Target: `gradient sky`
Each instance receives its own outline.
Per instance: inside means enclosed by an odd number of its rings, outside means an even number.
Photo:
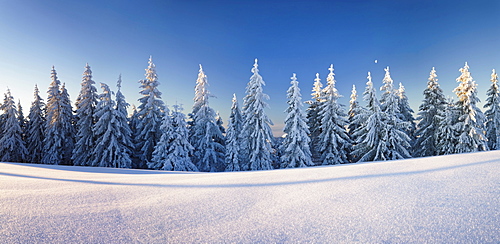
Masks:
[[[55,0],[48,1],[0,0],[0,93],[10,88],[15,100],[20,99],[26,115],[33,97],[33,87],[37,83],[45,100],[50,82],[51,65],[55,65],[60,81],[66,83],[73,104],[78,95],[85,63],[90,63],[99,93],[101,81],[114,88],[118,75],[122,74],[124,95],[130,104],[138,104],[139,80],[143,79],[149,56],[152,55],[161,84],[159,88],[167,105],[182,103],[186,113],[191,110],[194,87],[198,72],[198,64],[202,64],[209,80],[211,93],[217,97],[210,100],[211,106],[221,113],[226,125],[233,92],[237,95],[241,104],[254,60],[258,57],[260,72],[267,84],[263,91],[270,96],[268,114],[275,124],[275,135],[279,134],[285,117],[286,95],[292,73],[297,74],[304,101],[309,99],[315,75],[318,71],[324,84],[330,63],[334,64],[338,90],[344,97],[339,101],[347,105],[352,85],[357,85],[359,95],[364,91],[367,73],[371,71],[375,86],[381,86],[385,66],[389,66],[395,84],[401,82],[405,85],[412,108],[417,112],[431,67],[436,67],[439,81],[446,95],[455,97],[452,91],[457,84],[455,79],[460,75],[459,70],[467,60],[472,75],[478,84],[479,97],[484,101],[492,68],[500,69],[500,0],[450,1],[413,0],[285,1],[96,1],[77,1]]]

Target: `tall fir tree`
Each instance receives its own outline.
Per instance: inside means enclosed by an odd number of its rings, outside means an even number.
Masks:
[[[329,69],[330,72],[327,78],[327,85],[323,91],[323,102],[320,106],[319,114],[321,121],[321,133],[319,136],[319,143],[322,165],[331,165],[343,163],[348,163],[348,151],[352,144],[346,130],[348,123],[343,105],[338,103],[338,100],[341,96],[335,87],[336,80],[335,82],[333,65],[331,65]]]
[[[227,128],[226,139],[226,151],[225,160],[226,166],[225,171],[241,171],[241,165],[242,161],[241,156],[241,147],[243,139],[241,135],[243,119],[241,113],[236,96],[236,94],[233,94],[232,105]]]
[[[441,121],[441,117],[445,118],[446,114],[444,111],[447,104],[443,91],[439,85],[435,69],[433,66],[428,79],[427,86],[423,93],[424,97],[422,103],[419,107],[418,115],[416,119],[418,121],[418,127],[415,133],[416,137],[414,145],[414,156],[417,157],[434,156],[439,154],[438,142],[439,138],[438,135]]]
[[[384,154],[387,149],[386,138],[386,133],[387,127],[385,123],[386,119],[385,113],[381,110],[379,101],[376,96],[376,91],[373,84],[370,72],[368,72],[368,81],[364,93],[364,101],[367,103],[366,108],[362,113],[355,115],[354,120],[361,125],[354,131],[354,135],[357,139],[354,149],[352,153],[352,158],[356,158],[359,162],[370,161],[388,160],[387,159]]]
[[[28,153],[27,161],[31,163],[41,163],[42,158],[43,154],[43,145],[45,129],[46,122],[45,119],[45,104],[39,94],[39,90],[36,84],[34,90],[34,99],[31,105],[30,110],[28,117],[28,121],[26,131],[26,142]]]
[[[486,103],[483,108],[488,108],[485,113],[486,119],[486,136],[488,140],[488,146],[490,150],[496,150],[500,149],[500,90],[498,86],[498,75],[493,68],[491,76],[491,81],[492,83],[486,94],[487,96]]]
[[[459,132],[457,124],[458,118],[458,113],[453,100],[449,99],[446,103],[443,110],[438,110],[438,114],[437,116],[439,123],[437,134],[437,138],[438,138],[436,146],[437,146],[438,155],[443,155],[452,154],[456,153],[459,141]]]
[[[133,163],[132,158],[133,153],[134,145],[132,138],[133,132],[129,125],[129,121],[127,117],[127,109],[129,105],[126,101],[125,97],[121,91],[121,84],[122,82],[121,75],[120,73],[117,83],[117,87],[118,89],[115,96],[116,102],[116,117],[115,115],[117,130],[119,133],[118,142],[121,148],[121,154],[116,156],[116,160],[118,167],[123,168],[131,168]]]
[[[307,122],[310,134],[309,133],[310,141],[310,149],[312,156],[312,161],[316,164],[321,164],[320,160],[321,158],[321,154],[319,150],[319,136],[321,133],[321,119],[319,114],[320,108],[322,101],[323,96],[322,89],[323,85],[319,77],[319,73],[316,73],[316,78],[315,78],[311,96],[312,96],[310,101],[307,101],[308,106],[307,111]]]
[[[26,143],[26,131],[27,121],[25,117],[24,118],[23,108],[22,108],[20,100],[18,100],[17,107],[17,111],[19,124],[21,129],[21,136],[22,140]]]
[[[5,116],[5,121],[3,125],[2,132],[0,136],[0,161],[7,162],[25,162],[27,157],[28,152],[25,146],[25,143],[22,138],[22,132],[21,127],[19,122],[18,113],[13,96],[11,95],[10,88],[5,95],[5,99],[3,105],[2,103],[3,112]]]
[[[410,139],[410,148],[408,148],[408,150],[411,156],[413,153],[413,145],[415,141],[415,136],[416,126],[415,119],[413,115],[414,111],[413,110],[410,106],[409,103],[408,98],[406,94],[405,88],[402,83],[399,83],[399,87],[396,93],[398,96],[399,114],[400,120],[407,123],[406,128],[402,129],[407,134]]]
[[[138,129],[139,123],[140,123],[136,106],[133,103],[132,108],[132,113],[128,119],[128,124],[130,128],[131,132],[131,139],[133,147],[132,146],[131,150],[132,168],[138,168],[138,165],[139,167],[141,161],[140,156],[140,150],[135,146],[139,144],[138,143],[139,130]]]
[[[458,98],[456,105],[458,116],[458,120],[456,124],[459,135],[459,143],[456,149],[456,153],[462,153],[480,151],[488,150],[487,143],[487,139],[483,132],[484,130],[484,124],[486,118],[481,110],[475,105],[480,101],[477,95],[477,85],[471,76],[469,71],[469,67],[467,61],[462,69],[458,70],[462,73],[457,79],[458,85],[454,90]]]
[[[124,132],[130,136],[130,131],[126,122],[126,120],[116,107],[115,101],[111,99],[112,93],[108,85],[104,83],[101,83],[101,87],[103,91],[99,96],[99,99],[94,116],[97,122],[94,125],[92,129],[96,137],[96,145],[93,149],[92,154],[93,156],[91,166],[122,168],[131,168],[130,150],[129,147],[131,145],[130,140],[124,139]]]
[[[45,133],[45,137],[43,142],[44,148],[44,155],[42,159],[42,163],[47,164],[69,164],[67,151],[73,150],[73,144],[71,140],[72,138],[67,138],[69,133],[73,133],[71,137],[74,135],[74,130],[70,130],[73,126],[72,123],[71,104],[66,90],[59,80],[57,78],[57,74],[53,65],[52,67],[51,77],[52,81],[48,91],[46,120]]]
[[[386,141],[386,148],[384,152],[384,160],[396,160],[411,157],[409,150],[411,147],[411,140],[406,131],[410,131],[410,123],[402,120],[401,117],[403,117],[400,109],[398,91],[394,89],[393,81],[390,75],[389,68],[388,66],[385,70],[385,75],[383,81],[383,85],[381,88],[382,93],[381,100],[381,108],[385,115],[385,136],[384,141]]]
[[[360,106],[358,101],[357,100],[358,95],[357,94],[356,86],[354,84],[351,92],[349,104],[348,119],[348,134],[351,140],[352,144],[352,145],[349,149],[349,155],[348,153],[349,162],[355,162],[358,160],[352,152],[354,150],[354,146],[356,143],[358,138],[355,134],[355,132],[360,126],[361,128],[361,121],[356,120],[356,115],[360,115],[361,114],[366,113],[366,111],[364,111],[364,107]]]
[[[269,105],[264,101],[269,99],[268,95],[263,93],[263,87],[265,83],[262,77],[259,73],[258,66],[258,60],[256,59],[251,71],[253,74],[250,78],[246,88],[246,95],[244,98],[243,110],[242,111],[244,119],[243,128],[243,133],[245,140],[243,143],[244,147],[241,151],[244,151],[245,162],[242,164],[244,170],[268,170],[273,169],[272,165],[273,141],[274,140],[270,126],[272,122],[266,114],[264,109]]]
[[[91,165],[93,152],[96,145],[96,136],[93,132],[93,127],[96,122],[95,117],[97,102],[97,90],[94,85],[95,83],[92,79],[92,72],[90,67],[87,62],[81,84],[81,89],[76,101],[76,127],[77,131],[75,149],[74,147],[72,158],[74,165],[81,166]]]
[[[153,151],[161,136],[161,132],[160,128],[165,111],[165,106],[161,98],[161,93],[158,89],[159,84],[154,63],[150,56],[148,68],[146,70],[145,79],[140,81],[142,90],[139,93],[143,96],[138,100],[140,103],[137,114],[139,123],[137,127],[136,142],[136,149],[139,155],[138,165],[134,166],[137,168],[147,168],[147,162],[151,161]]]
[[[188,130],[186,120],[186,116],[181,112],[182,108],[178,105],[174,105],[173,108],[172,117],[168,116],[164,117],[161,128],[162,134],[160,141],[157,145],[153,154],[153,159],[149,164],[149,168],[156,169],[174,171],[198,171],[197,167],[191,162],[191,157],[194,147],[188,142]]]
[[[64,82],[61,87],[61,125],[63,138],[62,163],[66,165],[71,165],[73,164],[72,160],[72,156],[75,145],[75,134],[76,136],[75,119],[69,94],[65,86]]]
[[[193,120],[190,128],[191,134],[190,141],[192,146],[197,149],[193,154],[192,161],[200,171],[210,172],[223,171],[225,168],[225,158],[224,137],[219,125],[217,124],[216,113],[209,105],[209,101],[210,93],[208,89],[208,82],[207,77],[204,72],[201,65],[200,66],[199,73],[195,88],[195,93],[193,110],[192,115]]]
[[[281,168],[288,168],[312,166],[311,153],[309,148],[310,138],[308,137],[309,131],[307,124],[307,120],[302,108],[303,107],[300,90],[295,72],[291,78],[291,85],[287,92],[288,103],[288,107],[286,111],[287,115],[285,122],[285,126],[283,130],[286,134],[282,147]]]

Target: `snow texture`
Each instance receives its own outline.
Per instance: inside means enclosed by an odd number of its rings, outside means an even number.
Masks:
[[[498,182],[500,171],[500,150],[476,153],[391,161],[266,171],[205,173],[177,172],[15,163],[0,163],[0,243],[494,243],[500,239],[500,186]]]

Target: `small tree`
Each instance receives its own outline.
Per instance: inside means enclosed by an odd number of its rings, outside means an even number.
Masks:
[[[338,103],[338,98],[341,97],[335,87],[335,82],[333,70],[333,65],[329,67],[330,72],[327,78],[327,87],[323,90],[324,96],[323,98],[324,102],[320,105],[320,110],[319,114],[321,119],[321,133],[319,136],[319,143],[321,155],[321,160],[323,165],[330,165],[348,162],[348,151],[352,144],[346,130],[348,123],[343,105]]]
[[[225,159],[226,165],[225,171],[242,171],[240,164],[242,163],[241,156],[241,146],[243,139],[240,133],[242,130],[242,125],[243,121],[240,109],[239,108],[238,102],[235,94],[233,94],[232,105],[227,128],[226,139],[226,155]]]
[[[304,167],[313,165],[311,158],[311,153],[309,147],[310,140],[308,136],[309,132],[304,112],[302,110],[302,100],[295,72],[291,78],[291,85],[287,92],[288,104],[289,105],[286,111],[287,115],[285,122],[284,132],[287,133],[282,145],[281,168]]]
[[[71,159],[72,155],[75,145],[75,137],[76,131],[74,126],[75,124],[75,117],[74,117],[70,99],[70,97],[65,86],[65,82],[61,87],[61,115],[61,125],[63,138],[62,157],[62,164],[69,165],[73,164]]]
[[[500,149],[500,95],[499,97],[500,91],[498,85],[498,75],[493,68],[491,76],[491,85],[487,92],[487,96],[486,103],[483,108],[488,108],[485,113],[486,119],[486,136],[488,140],[488,145],[489,149],[494,150]]]
[[[400,120],[406,123],[405,128],[401,129],[407,134],[410,140],[409,143],[411,147],[407,149],[411,156],[413,153],[413,145],[415,141],[415,136],[416,126],[415,119],[413,115],[414,112],[412,108],[410,107],[408,99],[406,95],[405,88],[400,82],[399,84],[399,88],[396,92],[398,98],[399,112],[399,116]]]
[[[148,166],[153,169],[157,169],[173,171],[199,171],[192,162],[190,157],[194,149],[187,139],[188,137],[188,132],[185,115],[181,111],[180,106],[174,104],[174,110],[170,119],[170,116],[164,116],[161,128],[162,132],[162,136],[153,153],[153,157],[152,162],[148,162]]]
[[[355,135],[355,131],[357,131],[361,126],[362,121],[360,121],[355,117],[362,114],[366,114],[366,112],[362,106],[360,106],[358,101],[357,100],[357,93],[355,85],[353,85],[350,98],[348,116],[348,134],[353,144],[349,149],[349,162],[355,162],[359,159],[351,152],[354,150],[354,146],[359,138]]]
[[[19,125],[21,129],[21,137],[24,142],[26,142],[26,131],[27,121],[25,117],[24,118],[23,108],[22,108],[20,100],[18,100],[17,106],[17,110]]]
[[[25,143],[22,139],[22,133],[20,125],[18,118],[18,112],[14,101],[9,88],[6,93],[4,102],[2,106],[5,117],[5,123],[3,124],[2,133],[0,136],[0,160],[4,162],[25,162],[28,152],[25,146]]]
[[[36,84],[35,86],[34,93],[34,100],[32,103],[28,117],[28,121],[26,131],[26,141],[28,153],[27,157],[27,161],[31,163],[40,163],[43,156],[43,146],[45,126],[46,125],[45,116],[45,104],[39,94],[39,90]]]
[[[454,102],[450,99],[445,105],[443,110],[439,110],[437,117],[439,122],[439,126],[437,132],[437,147],[438,155],[443,155],[452,154],[456,153],[459,141],[459,132],[457,126],[458,114],[457,110],[454,106]]]

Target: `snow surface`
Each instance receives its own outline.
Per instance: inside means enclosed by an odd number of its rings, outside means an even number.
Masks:
[[[175,172],[12,163],[0,163],[0,243],[201,243],[296,243],[301,242],[344,243],[491,243],[500,241],[500,151],[485,152],[405,160],[267,171],[206,173]]]

